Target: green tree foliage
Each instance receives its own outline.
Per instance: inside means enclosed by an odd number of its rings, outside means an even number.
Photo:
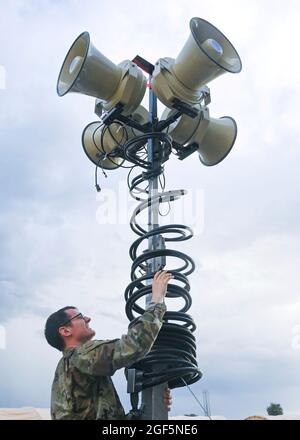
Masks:
[[[270,403],[270,405],[267,409],[267,411],[268,415],[273,416],[283,415],[283,410],[280,404],[272,403]]]

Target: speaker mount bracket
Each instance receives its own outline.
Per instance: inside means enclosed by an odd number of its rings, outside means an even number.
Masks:
[[[201,101],[204,101],[205,106],[207,106],[211,103],[211,99],[210,90],[207,86],[203,86],[201,89],[201,92],[202,96]]]
[[[161,132],[162,131],[178,119],[183,114],[179,111],[172,115],[165,120],[160,121],[157,125],[157,131]]]
[[[182,161],[198,150],[199,147],[197,143],[193,143],[185,147],[183,147],[180,145],[173,142],[173,147],[177,152],[176,156],[177,154],[178,159]]]
[[[197,117],[199,112],[197,109],[186,103],[182,101],[177,98],[174,98],[172,107],[177,110],[181,112],[183,114],[185,114],[193,118]]]
[[[103,107],[102,100],[101,100],[97,98],[95,101],[94,113],[100,118],[102,117],[103,109]]]
[[[124,115],[120,114],[121,115],[118,115],[116,119],[121,122],[125,123],[126,125],[136,129],[144,133],[145,133],[149,132],[151,128],[148,123],[142,125],[133,119]]]
[[[102,120],[103,123],[108,126],[109,125],[116,119],[118,119],[121,114],[123,110],[124,106],[122,103],[118,103],[116,106],[106,113]]]

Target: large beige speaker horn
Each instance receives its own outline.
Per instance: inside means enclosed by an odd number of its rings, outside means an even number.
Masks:
[[[208,22],[200,18],[191,18],[190,25],[191,34],[183,48],[175,60],[171,58],[162,58],[156,63],[152,80],[152,87],[159,100],[164,103],[167,107],[172,108],[174,97],[191,105],[195,105],[199,103],[201,98],[201,87],[202,87],[226,72],[237,73],[241,71],[242,65],[239,55],[231,43],[218,29]]]
[[[236,140],[237,134],[237,124],[233,118],[226,116],[219,119],[211,118],[209,119],[207,128],[203,137],[200,133],[200,129],[199,127],[194,136],[190,139],[189,143],[198,143],[198,152],[200,161],[207,166],[213,166],[218,164],[225,159],[232,149]]]
[[[137,65],[129,60],[125,60],[117,66],[113,63],[94,47],[90,40],[89,32],[83,32],[74,42],[66,56],[60,71],[57,83],[57,92],[60,97],[70,92],[75,92],[95,97],[102,100],[104,110],[108,111],[119,103],[124,104],[124,115],[132,113],[138,107],[144,96],[146,88],[146,79],[142,72]]]
[[[173,141],[182,146],[187,146],[196,143],[198,146],[198,151],[199,157],[202,163],[207,166],[214,166],[224,160],[231,150],[235,142],[237,135],[237,125],[234,119],[226,116],[219,119],[210,118],[208,108],[203,108],[199,113],[199,115],[195,118],[184,115],[171,125],[167,130]],[[175,110],[166,109],[162,116],[162,120],[166,119],[176,112]]]
[[[100,122],[96,121],[89,124],[84,130],[82,136],[82,145],[85,152],[89,159],[96,165],[108,170],[116,169],[122,165],[124,161],[124,159],[116,154],[106,157],[104,154],[113,153],[116,148],[124,145],[126,141],[142,133],[125,125],[118,122],[114,122],[107,127]],[[148,122],[149,117],[149,113],[143,106],[139,106],[131,116],[135,121],[142,125]]]

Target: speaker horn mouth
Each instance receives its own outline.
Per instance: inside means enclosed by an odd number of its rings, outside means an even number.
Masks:
[[[81,71],[83,67],[88,53],[90,42],[90,37],[89,33],[85,31],[78,36],[73,43],[70,48],[64,60],[59,73],[56,90],[57,90],[57,95],[61,97],[68,93],[73,86]],[[76,56],[74,57],[74,52],[76,52]],[[77,62],[74,63],[77,57]]]
[[[97,141],[95,137],[98,130],[100,137],[103,127],[99,121],[95,121],[90,123],[85,127],[81,137],[82,145],[84,151],[87,156],[96,166],[104,169],[111,170],[118,168],[125,162],[124,158],[117,156],[104,158],[97,157],[98,154],[102,155],[106,153],[112,153],[115,148],[108,147],[107,151],[101,143],[101,138]]]
[[[235,143],[237,137],[238,131],[237,124],[234,118],[233,118],[229,116],[224,116],[219,119],[227,119],[231,120],[235,129],[235,134],[231,143],[228,148],[228,149],[224,155],[218,160],[213,162],[214,163],[208,163],[203,160],[199,153],[199,159],[204,166],[211,167],[217,165],[221,162],[228,156],[232,149]]]
[[[190,29],[195,41],[202,52],[204,52],[207,57],[220,67],[225,70],[231,73],[239,73],[242,69],[242,63],[237,51],[232,44],[225,35],[209,22],[203,19],[195,17],[190,20]],[[223,56],[219,58],[213,58],[209,52],[203,47],[203,43],[210,39],[215,40],[218,45],[223,49]]]

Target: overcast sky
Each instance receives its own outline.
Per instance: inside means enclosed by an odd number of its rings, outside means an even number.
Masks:
[[[209,390],[212,413],[235,419],[263,413],[270,402],[280,403],[286,413],[300,413],[299,388],[300,384],[299,191],[300,136],[299,121],[299,63],[297,56],[300,22],[300,3],[292,0],[214,1],[152,0],[151,5],[138,1],[78,1],[15,0],[0,2],[0,146],[1,150],[0,197],[0,407],[49,406],[51,384],[59,353],[47,345],[43,336],[43,326],[48,315],[64,305],[74,305],[91,316],[99,339],[116,338],[127,332],[128,323],[124,309],[124,291],[130,280],[129,246],[136,237],[125,223],[101,224],[102,200],[94,190],[94,169],[81,148],[81,134],[86,124],[98,118],[93,114],[94,99],[73,93],[59,99],[55,90],[58,73],[65,55],[75,38],[83,31],[89,31],[94,46],[115,63],[140,55],[153,63],[163,56],[176,57],[189,35],[189,19],[196,16],[210,21],[228,37],[240,54],[244,70],[238,75],[226,74],[209,84],[212,98],[210,113],[214,118],[229,115],[236,119],[239,131],[236,143],[231,153],[220,165],[210,168],[203,167],[195,154],[182,162],[173,157],[165,166],[167,189],[188,189],[186,211],[192,211],[186,220],[196,229],[195,237],[180,248],[194,259],[198,267],[191,277],[193,303],[190,312],[196,323],[197,359],[204,378],[191,387],[201,401],[203,390]],[[174,389],[171,415],[203,413],[187,388]],[[111,192],[115,198],[123,189],[127,170],[117,170],[99,178],[104,194]],[[129,411],[129,401],[123,372],[116,372],[114,380],[125,409]],[[128,204],[132,210],[136,203],[130,199]],[[147,106],[147,96],[142,103]]]

